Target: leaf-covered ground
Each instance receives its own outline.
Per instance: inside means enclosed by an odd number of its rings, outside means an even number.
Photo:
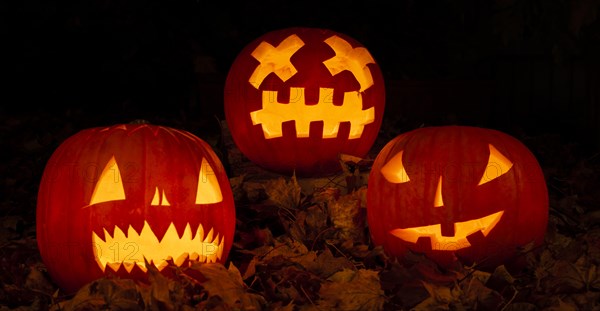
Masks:
[[[545,245],[540,249],[523,251],[528,263],[525,270],[513,274],[501,266],[493,271],[483,271],[474,266],[458,266],[445,271],[417,253],[400,260],[387,257],[381,248],[373,246],[369,238],[365,204],[366,182],[370,164],[383,144],[400,132],[410,128],[387,124],[369,156],[361,161],[350,158],[343,158],[343,173],[325,178],[303,179],[264,172],[244,159],[232,143],[224,125],[222,131],[205,131],[200,123],[170,124],[190,130],[213,145],[229,169],[236,202],[237,220],[235,243],[226,264],[207,264],[175,269],[175,277],[170,279],[152,270],[147,283],[136,283],[130,280],[107,278],[90,283],[73,295],[66,295],[52,282],[38,253],[35,237],[35,209],[37,188],[46,160],[60,142],[95,120],[80,121],[77,116],[65,114],[60,116],[45,115],[17,117],[1,116],[0,140],[3,146],[0,164],[1,213],[0,222],[0,310],[81,310],[100,309],[123,310],[413,310],[600,310],[600,190],[600,158],[570,138],[552,134],[529,135],[522,133],[518,136],[538,157],[546,175],[550,197],[550,219]]]

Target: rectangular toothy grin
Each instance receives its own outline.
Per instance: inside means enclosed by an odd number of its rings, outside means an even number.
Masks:
[[[224,246],[224,238],[217,233],[215,237],[212,227],[206,236],[202,225],[200,224],[194,235],[188,222],[180,239],[172,221],[160,242],[146,220],[142,229],[139,233],[130,225],[126,235],[119,227],[115,227],[113,236],[104,228],[104,240],[93,231],[92,238],[95,259],[102,271],[109,267],[116,272],[122,266],[130,273],[136,264],[142,271],[147,272],[145,260],[156,266],[159,271],[165,268],[171,259],[176,266],[180,266],[187,260],[199,262],[215,262],[222,258]]]

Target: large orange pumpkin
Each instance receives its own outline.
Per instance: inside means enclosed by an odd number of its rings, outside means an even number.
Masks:
[[[278,30],[267,33],[247,45],[239,54],[230,68],[225,85],[225,115],[233,140],[244,155],[259,166],[277,172],[289,174],[293,172],[302,176],[316,176],[340,171],[338,155],[343,153],[362,157],[368,152],[377,136],[381,124],[385,102],[385,89],[381,72],[373,57],[363,45],[346,35],[324,29],[298,27]]]
[[[75,291],[83,285],[104,275],[113,274],[122,277],[143,280],[147,277],[146,261],[168,275],[168,262],[181,267],[192,262],[225,262],[232,244],[235,226],[235,208],[228,178],[219,160],[209,145],[189,132],[170,128],[145,124],[136,124],[86,129],[69,138],[61,144],[48,161],[39,188],[37,207],[37,237],[40,253],[50,275],[59,286],[69,292]]]
[[[377,156],[368,180],[367,210],[370,233],[375,244],[382,245],[389,254],[400,257],[405,255],[408,250],[425,254],[443,266],[449,266],[458,260],[466,264],[478,263],[483,267],[492,267],[502,264],[519,267],[519,248],[539,246],[543,242],[548,219],[548,197],[546,183],[541,169],[535,157],[519,140],[505,133],[490,129],[460,126],[423,127],[400,135],[388,143]]]

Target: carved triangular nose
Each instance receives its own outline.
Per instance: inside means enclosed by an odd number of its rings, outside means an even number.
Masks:
[[[444,204],[442,196],[442,176],[440,176],[436,190],[434,200],[434,207],[440,207],[444,205]]]
[[[154,206],[159,206],[157,205],[166,206],[170,206],[170,204],[165,195],[164,190],[162,190],[162,197],[161,194],[161,190],[160,192],[157,186],[155,189],[155,193],[152,200],[151,205]]]
[[[444,237],[455,237],[455,224],[451,221],[441,221],[441,235]],[[434,201],[434,207],[440,207],[444,206],[442,191],[442,176],[440,176],[438,182],[435,194]],[[452,213],[448,209],[440,213],[446,215],[444,219],[448,219],[448,213]]]

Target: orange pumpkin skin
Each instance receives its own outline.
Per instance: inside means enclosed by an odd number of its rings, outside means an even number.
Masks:
[[[229,181],[219,159],[208,144],[189,132],[165,127],[144,124],[140,125],[121,125],[83,130],[64,141],[53,154],[46,165],[40,185],[37,204],[37,240],[41,256],[53,280],[64,290],[70,293],[89,282],[106,275],[112,275],[144,281],[148,279],[144,259],[151,262],[167,275],[172,272],[166,265],[170,260],[184,266],[194,261],[225,262],[232,244],[235,227],[235,209]],[[149,255],[153,249],[164,249],[157,255]],[[125,235],[127,239],[119,240],[118,235]],[[168,250],[167,245],[174,247],[176,251]],[[107,266],[109,261],[114,267]]]
[[[502,264],[515,269],[522,269],[523,257],[518,256],[521,247],[542,245],[546,231],[549,210],[547,189],[543,173],[536,159],[526,146],[515,138],[496,130],[462,126],[442,126],[421,128],[399,135],[388,143],[377,156],[368,180],[367,215],[370,233],[375,245],[382,245],[388,254],[401,258],[408,250],[424,254],[444,267],[452,267],[458,259],[464,264],[477,264],[483,268],[492,268]],[[467,230],[467,224],[476,226]]]
[[[340,171],[339,154],[343,153],[362,157],[368,152],[375,140],[381,125],[385,102],[385,89],[382,75],[378,65],[363,45],[346,35],[325,29],[299,27],[283,29],[267,33],[247,45],[237,56],[230,69],[226,80],[224,102],[225,115],[233,140],[244,155],[257,165],[269,170],[286,174],[294,172],[300,176],[321,176]],[[276,115],[274,124],[267,124],[266,117]],[[328,105],[335,107],[325,112],[318,110]]]

